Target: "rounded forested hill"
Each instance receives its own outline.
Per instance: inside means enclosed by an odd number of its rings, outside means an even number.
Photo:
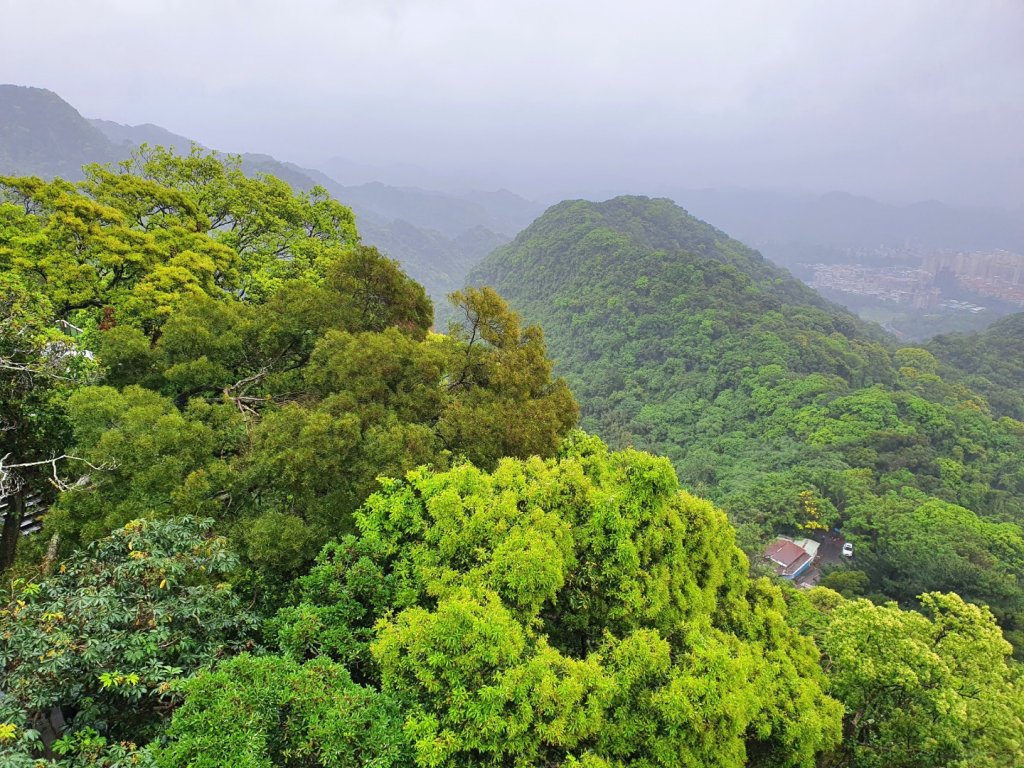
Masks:
[[[801,373],[828,372],[855,386],[891,381],[894,374],[886,352],[850,313],[834,305],[748,247],[690,215],[667,199],[621,197],[601,203],[568,200],[553,207],[508,245],[495,251],[469,275],[470,285],[492,285],[527,317],[543,326],[555,358],[582,401],[586,424],[614,441],[665,450],[678,459],[687,436],[673,433],[671,423],[692,421],[724,391],[735,389],[754,370],[773,363]]]
[[[831,303],[747,246],[708,224],[691,216],[670,200],[633,196],[621,196],[601,203],[580,200],[564,201],[551,207],[506,247],[497,250],[471,273],[471,281],[487,278],[501,279],[508,274],[524,277],[523,269],[541,269],[548,277],[563,281],[588,277],[574,274],[573,270],[581,266],[597,266],[593,260],[624,255],[615,246],[632,246],[634,258],[647,250],[678,254],[682,252],[732,265],[754,278],[780,299],[803,302],[832,310],[852,320],[853,316]],[[533,290],[538,296],[550,290],[560,290],[566,286],[537,283],[520,283],[524,295]]]
[[[550,353],[579,400],[583,425],[618,448],[630,445],[671,457],[685,486],[722,504],[739,527],[741,543],[755,553],[768,536],[839,526],[858,549],[853,567],[868,574],[864,591],[912,603],[924,588],[951,590],[991,606],[1011,635],[1024,619],[1024,425],[991,407],[984,396],[940,372],[940,362],[925,349],[892,347],[872,330],[748,248],[666,200],[622,196],[603,203],[571,201],[554,206],[510,244],[492,253],[470,276],[471,285],[493,285],[528,322],[542,325]]]

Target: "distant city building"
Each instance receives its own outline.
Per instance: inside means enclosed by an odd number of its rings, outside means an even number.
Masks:
[[[870,259],[876,264],[880,261],[888,262],[887,266],[871,266],[860,263],[832,264],[821,263],[804,265],[813,271],[812,286],[820,290],[835,291],[869,298],[879,302],[906,305],[918,310],[944,309],[949,311],[977,313],[984,311],[985,307],[977,304],[945,298],[950,293],[968,293],[991,298],[1024,307],[1024,256],[1002,250],[979,252],[937,252],[915,253],[907,249],[870,249],[849,252],[850,257]],[[907,262],[917,262],[920,267],[906,266]]]
[[[1024,256],[1003,250],[984,252],[934,253],[924,257],[923,268],[935,277],[945,273],[954,275],[959,286],[972,293],[995,298],[1024,307]]]
[[[943,270],[949,270],[959,278],[1006,284],[1016,286],[1024,285],[1024,256],[1003,250],[997,250],[989,252],[932,253],[924,257],[922,267],[934,276]]]

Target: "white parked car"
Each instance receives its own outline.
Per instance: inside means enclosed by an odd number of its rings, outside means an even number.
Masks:
[[[842,555],[845,557],[853,557],[853,544],[850,542],[845,542],[842,548]]]

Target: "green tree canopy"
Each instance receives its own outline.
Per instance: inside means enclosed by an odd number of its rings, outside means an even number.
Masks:
[[[909,605],[916,604],[915,597],[930,589],[940,589],[957,593],[965,599],[989,606],[1000,622],[1009,639],[1019,647],[1024,639],[1024,538],[1018,526],[1008,522],[998,523],[982,519],[968,509],[936,500],[917,505],[890,502],[858,507],[852,515],[850,529],[858,538],[861,565],[884,594],[890,595]]]
[[[97,360],[96,376],[71,388],[53,409],[58,417],[43,461],[72,452],[85,462],[59,468],[71,476],[45,525],[62,536],[65,547],[93,540],[134,518],[190,514],[214,516],[250,564],[277,574],[296,572],[327,539],[351,528],[351,514],[375,488],[378,474],[398,476],[420,464],[446,465],[458,455],[492,468],[501,456],[552,455],[579,413],[565,382],[553,377],[539,328],[525,327],[493,291],[455,297],[469,324],[481,332],[445,337],[430,334],[433,308],[423,289],[380,252],[359,244],[350,211],[318,190],[297,194],[272,177],[247,178],[235,160],[195,149],[187,156],[145,148],[117,168],[91,167],[81,185],[26,179],[0,180],[0,259],[6,278],[37,306],[34,328],[70,321],[76,331],[71,350]],[[25,443],[15,457],[36,459],[41,450]],[[34,403],[32,417],[46,413]]]
[[[15,740],[0,744],[0,760],[35,752],[33,733],[56,731],[53,735],[66,737],[65,746],[73,750],[77,739],[93,744],[90,733],[110,742],[144,743],[157,735],[177,696],[171,684],[223,656],[249,646],[255,620],[224,580],[238,563],[222,538],[211,534],[212,522],[186,518],[164,521],[135,521],[74,555],[53,574],[36,581],[15,581],[0,608],[0,663],[3,696],[0,700],[0,721],[13,729]]]
[[[1024,683],[1019,666],[1010,660],[1010,649],[988,609],[972,605],[951,594],[929,593],[920,596],[921,612],[900,610],[895,604],[875,605],[864,599],[847,601],[827,589],[812,589],[809,599],[799,596],[792,617],[802,616],[804,625],[818,635],[831,694],[843,702],[846,709],[843,745],[823,765],[857,768],[920,768],[928,766],[1017,766],[1024,760]]]
[[[357,678],[406,703],[404,730],[414,745],[417,764],[433,766],[571,763],[575,760],[628,765],[813,765],[815,756],[838,739],[839,707],[823,693],[813,645],[786,628],[781,593],[764,581],[751,581],[722,512],[680,490],[669,463],[634,451],[611,454],[599,440],[578,433],[555,460],[502,460],[491,474],[464,463],[443,474],[418,469],[373,495],[356,517],[359,534],[327,547],[302,583],[302,602],[282,611],[275,625],[282,649],[296,659],[327,655],[349,666]]]
[[[271,768],[275,766],[314,766],[321,768],[403,767],[409,764],[410,748],[401,727],[401,715],[395,702],[368,688],[354,684],[343,667],[322,657],[302,665],[291,659],[274,656],[255,657],[243,654],[181,683],[178,688],[187,700],[175,713],[172,725],[167,732],[168,744],[155,750],[155,764],[161,768]]]

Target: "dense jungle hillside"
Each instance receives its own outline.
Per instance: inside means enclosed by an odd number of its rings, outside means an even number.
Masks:
[[[749,249],[667,201],[627,196],[600,203],[573,201],[557,205],[471,273],[470,283],[493,285],[529,321],[543,326],[557,372],[565,376],[581,404],[582,424],[617,447],[632,446],[671,457],[685,486],[722,504],[740,530],[747,552],[755,556],[774,534],[840,528],[856,545],[858,556],[840,581],[857,584],[857,593],[897,599],[909,606],[924,588],[944,588],[989,604],[1018,646],[1024,638],[1024,426],[955,377],[940,377],[938,360],[926,349],[896,347]],[[990,338],[1004,338],[1005,326]]]
[[[0,177],[0,491],[6,504],[0,542],[0,764],[14,768],[299,768],[523,766],[621,767],[1015,766],[1024,754],[1024,690],[1014,651],[1021,616],[1020,423],[992,417],[984,398],[934,375],[938,362],[925,350],[891,350],[855,321],[743,246],[665,202],[634,198],[556,206],[490,262],[516,262],[491,276],[525,312],[551,323],[550,341],[489,286],[456,292],[448,334],[433,333],[434,308],[425,290],[387,256],[361,242],[354,213],[319,187],[300,191],[269,175],[247,176],[238,159],[146,148],[120,166],[87,165],[82,182]],[[747,559],[723,510],[683,488],[673,463],[624,444],[669,452],[687,486],[725,502],[748,544],[764,532],[843,525],[865,553],[825,587],[798,591]],[[562,371],[576,384],[592,435],[577,428],[579,408]]]
[[[974,390],[984,395],[994,412],[1024,421],[1024,313],[1018,313],[999,320],[983,332],[972,334],[953,334],[934,337],[926,347],[946,365],[941,373],[948,378],[961,381]]]

